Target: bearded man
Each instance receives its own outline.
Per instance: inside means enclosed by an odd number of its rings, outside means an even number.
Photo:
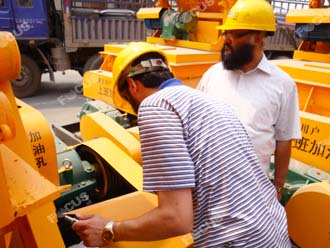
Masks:
[[[268,61],[264,53],[265,38],[269,35],[273,35],[276,29],[274,12],[272,7],[266,0],[238,0],[229,12],[224,24],[218,27],[222,32],[224,43],[221,53],[222,61],[212,66],[202,77],[197,89],[220,98],[232,106],[238,115],[249,135],[264,172],[269,176],[271,158],[274,154],[274,161],[275,173],[273,182],[278,193],[278,199],[281,200],[283,188],[287,175],[291,152],[291,140],[301,138],[298,98],[296,85],[289,75]]]

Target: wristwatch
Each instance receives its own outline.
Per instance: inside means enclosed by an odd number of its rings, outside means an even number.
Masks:
[[[102,237],[103,241],[108,242],[112,241],[113,243],[114,239],[114,233],[113,229],[114,223],[113,221],[109,221],[104,227],[103,234],[102,232]]]

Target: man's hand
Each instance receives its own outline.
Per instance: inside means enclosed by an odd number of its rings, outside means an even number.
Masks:
[[[99,215],[94,214],[90,214],[84,215],[76,214],[76,215],[79,220],[72,225],[72,229],[77,233],[85,246],[99,247],[102,246],[106,245],[107,243],[103,240],[102,235],[105,226],[109,221],[109,220]]]
[[[277,192],[277,198],[280,202],[281,201],[283,192],[281,191],[282,192]]]

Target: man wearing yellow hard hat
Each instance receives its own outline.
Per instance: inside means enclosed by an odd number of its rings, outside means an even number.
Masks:
[[[297,89],[294,81],[283,71],[268,61],[264,53],[265,38],[276,31],[275,18],[272,6],[266,0],[238,0],[230,10],[224,24],[218,27],[222,32],[224,43],[221,53],[222,62],[214,65],[204,74],[197,88],[202,91],[220,98],[232,106],[239,116],[251,139],[264,172],[268,177],[270,169],[271,157],[274,153],[274,165],[275,169],[274,184],[278,193],[278,199],[281,199],[283,188],[288,170],[291,151],[291,139],[300,139],[301,137]]]
[[[112,245],[118,241],[147,241],[164,239],[190,232],[194,235],[194,248],[229,247],[251,247],[255,248],[290,247],[285,211],[277,199],[275,189],[263,172],[246,133],[237,116],[229,106],[216,99],[184,85],[178,80],[174,78],[167,64],[164,51],[148,43],[138,42],[130,44],[120,52],[113,65],[113,80],[112,85],[113,101],[116,107],[133,114],[138,114],[138,122],[141,144],[143,167],[143,190],[158,194],[158,207],[138,218],[124,221],[112,221],[97,215],[78,215],[79,220],[73,224],[73,228],[83,240],[85,245],[94,246]]]

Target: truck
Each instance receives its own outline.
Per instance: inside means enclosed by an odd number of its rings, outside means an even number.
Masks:
[[[0,0],[0,30],[12,32],[17,40],[22,56],[22,69],[18,78],[12,81],[13,89],[17,97],[22,98],[31,96],[37,92],[41,85],[41,75],[48,72],[51,81],[55,81],[54,72],[72,69],[77,70],[82,76],[86,70],[98,68],[102,62],[98,53],[108,41],[117,42],[140,40],[144,39],[147,31],[143,22],[135,17],[136,10],[147,5],[147,1],[139,1],[69,0],[58,1],[54,0]]]
[[[44,72],[49,74],[50,81],[55,81],[54,71],[65,72],[65,70],[72,69],[77,70],[82,76],[86,71],[99,68],[103,61],[98,54],[106,43],[111,42],[145,41],[146,35],[150,35],[151,30],[147,28],[143,20],[136,18],[136,11],[141,8],[153,5],[152,1],[139,0],[131,1],[105,0],[23,0],[17,1],[4,0],[0,2],[0,30],[12,32],[16,38],[22,54],[22,69],[18,78],[12,81],[13,88],[16,97],[22,98],[34,95],[41,86],[41,76]],[[293,25],[284,24],[283,19],[289,8],[305,8],[308,4],[306,0],[295,1],[273,0],[273,5],[278,17],[278,29],[274,36],[267,39],[266,44],[266,53],[269,58],[290,57],[299,44],[299,39],[295,38]],[[196,10],[202,10],[213,1],[201,1],[190,8]],[[175,1],[169,1],[174,10],[179,8]],[[222,10],[217,7],[218,15],[222,15]]]

